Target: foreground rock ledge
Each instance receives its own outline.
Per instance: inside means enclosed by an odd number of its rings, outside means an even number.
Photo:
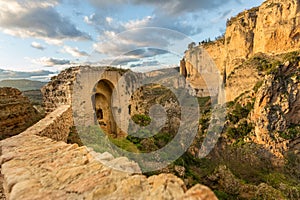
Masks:
[[[114,170],[102,164],[93,157],[87,148],[55,141],[48,138],[34,135],[22,134],[17,136],[1,141],[2,154],[1,159],[2,173],[4,177],[4,191],[7,198],[11,200],[18,199],[28,199],[32,200],[37,199],[127,199],[211,199],[217,199],[212,191],[208,188],[199,184],[188,190],[186,189],[182,180],[171,174],[162,174],[148,178],[142,175],[133,175],[120,171]]]

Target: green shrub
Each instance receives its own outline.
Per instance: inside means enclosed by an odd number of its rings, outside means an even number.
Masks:
[[[244,121],[238,125],[237,128],[233,127],[228,127],[227,130],[227,135],[232,139],[238,139],[242,138],[246,136],[253,130],[253,126],[252,124],[247,122],[248,121]]]
[[[199,97],[197,98],[198,100],[199,107],[201,108],[205,107],[210,106],[211,98],[212,97],[209,96],[205,97]]]
[[[242,119],[246,118],[250,112],[253,108],[253,103],[248,102],[246,106],[243,107],[241,104],[238,103],[237,102],[233,111],[227,115],[228,120],[233,123],[235,124],[239,122]]]
[[[222,191],[218,190],[214,190],[215,195],[216,195],[219,200],[230,200],[232,197],[226,193]]]
[[[285,60],[283,61],[288,61],[293,63],[298,61],[300,60],[299,53],[298,51],[293,51],[295,52],[290,52],[284,55],[283,59]]]
[[[300,137],[300,125],[291,125],[286,131],[280,132],[279,131],[279,136],[283,138],[288,140],[293,139],[297,137]]]
[[[137,115],[132,116],[132,120],[137,124],[141,125],[142,126],[148,126],[151,122],[151,118],[149,116],[140,114],[135,114]]]
[[[263,85],[263,81],[261,81],[263,80],[259,81],[255,84],[254,89],[253,87],[254,92],[257,92],[262,85]]]
[[[276,72],[279,66],[283,64],[278,60],[273,58],[273,59],[263,54],[259,54],[255,56],[249,61],[252,63],[256,66],[258,71],[263,72],[267,74],[270,74]]]

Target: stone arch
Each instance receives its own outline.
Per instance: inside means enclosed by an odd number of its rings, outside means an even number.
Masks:
[[[109,80],[105,79],[102,79],[98,81],[99,82],[95,85],[94,106],[97,119],[97,120],[100,126],[105,133],[115,137],[117,136],[117,126],[112,113],[112,109],[111,100],[114,87],[114,85]]]

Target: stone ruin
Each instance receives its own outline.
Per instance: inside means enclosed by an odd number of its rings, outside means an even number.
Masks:
[[[2,194],[6,198],[11,200],[18,199],[137,199],[195,199],[212,200],[217,199],[213,192],[208,188],[198,184],[188,190],[182,180],[171,174],[162,174],[148,178],[140,173],[138,165],[124,157],[114,158],[110,153],[97,153],[91,149],[84,146],[80,147],[76,144],[65,144],[71,128],[74,124],[74,113],[72,109],[75,99],[71,98],[74,93],[74,87],[80,68],[76,67],[64,71],[52,80],[43,90],[45,106],[47,113],[46,117],[19,135],[0,141],[1,153],[0,161],[1,167]],[[95,104],[89,103],[90,108],[95,112],[93,117],[85,119],[84,123],[98,122],[109,131],[113,132],[117,130],[113,124],[107,124],[114,109],[108,105],[109,100],[113,86],[124,71],[109,69],[101,79],[91,85],[94,90],[84,92],[90,93],[89,99],[91,103],[94,99]],[[89,79],[96,76],[91,73]],[[86,94],[77,94],[83,96]]]

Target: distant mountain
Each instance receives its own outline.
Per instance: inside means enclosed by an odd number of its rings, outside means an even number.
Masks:
[[[50,77],[57,75],[57,72],[53,72],[42,70],[29,72],[17,71],[10,70],[0,69],[0,81],[3,80],[8,80],[26,79],[35,81],[39,81],[46,82],[50,80]]]
[[[16,88],[22,91],[35,90],[39,90],[47,83],[45,82],[37,81],[33,81],[25,79],[20,79],[16,80],[4,80],[0,81],[0,87],[11,87]]]

